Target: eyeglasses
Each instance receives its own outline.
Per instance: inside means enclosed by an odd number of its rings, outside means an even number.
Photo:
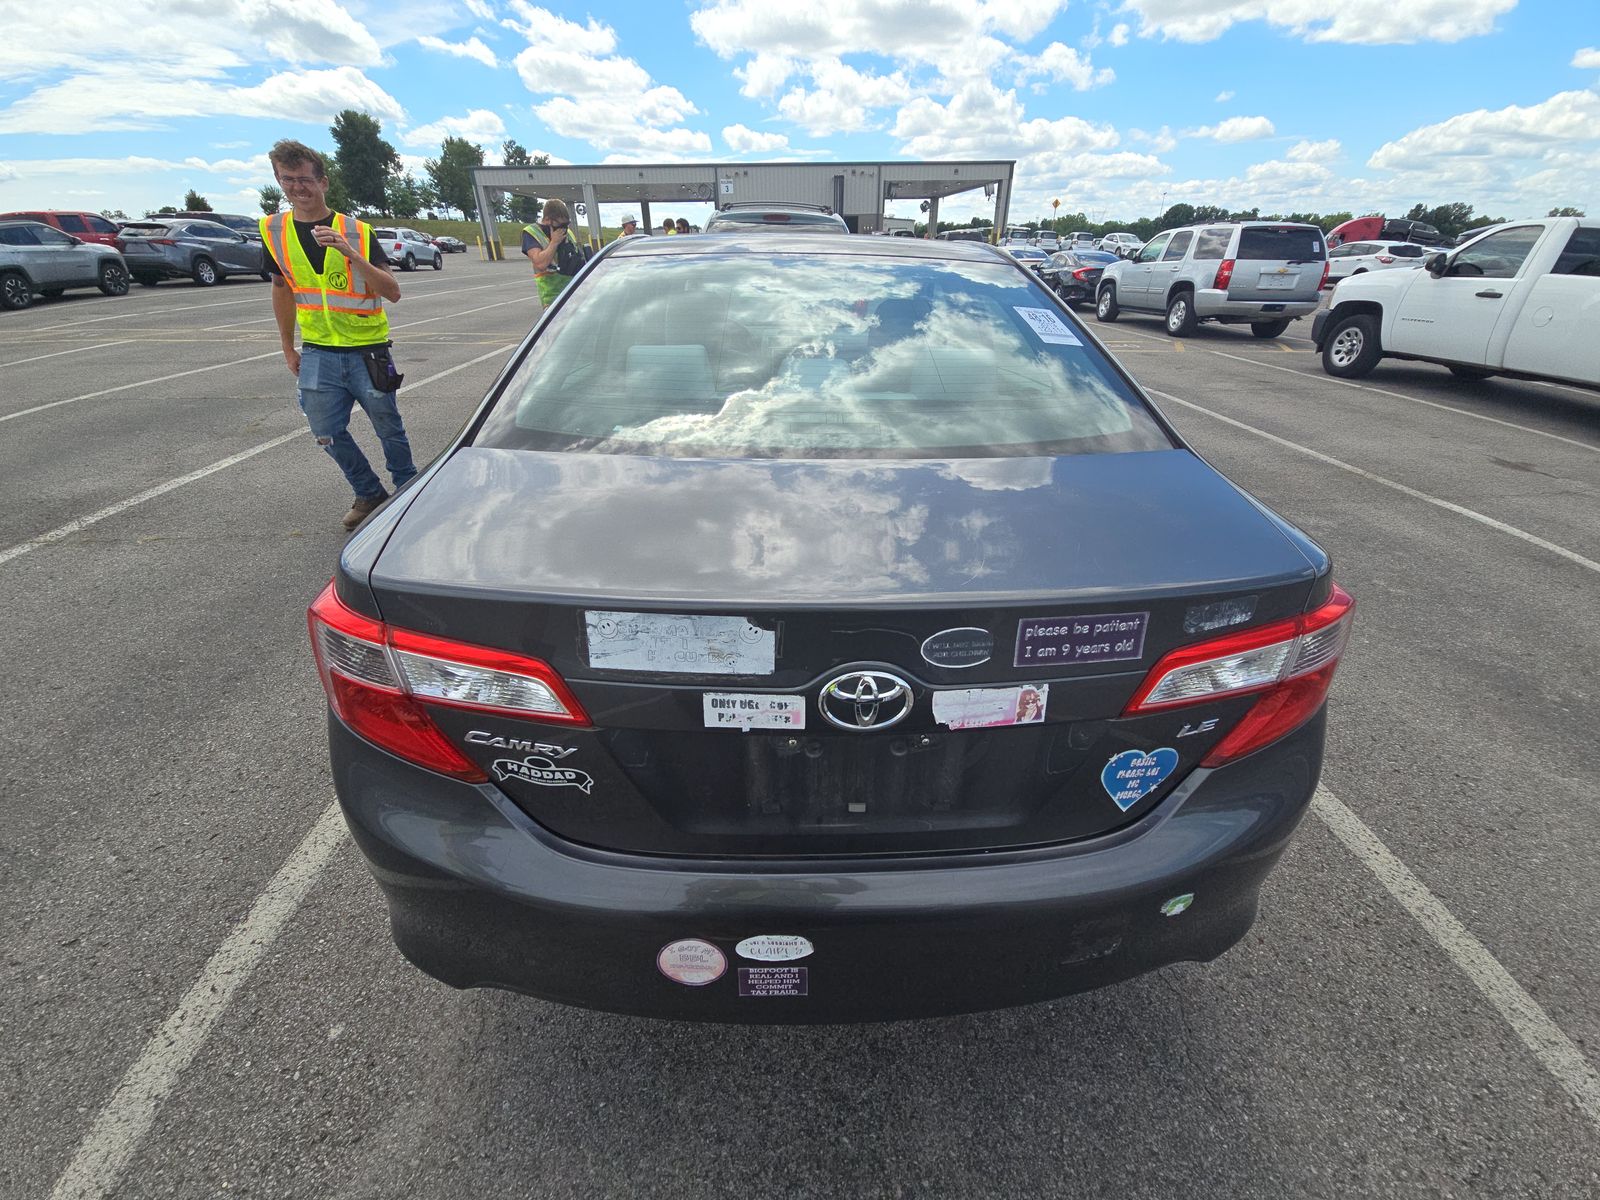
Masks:
[[[570,228],[570,223],[563,223],[561,224],[556,224],[552,225],[552,230],[561,230]]]
[[[279,183],[288,186],[304,187],[311,186],[319,182],[319,177],[311,176],[280,176],[278,178]]]

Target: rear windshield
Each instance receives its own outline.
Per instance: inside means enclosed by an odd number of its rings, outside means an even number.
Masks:
[[[825,232],[845,232],[840,221],[833,216],[817,213],[770,212],[760,211],[721,212],[713,218],[715,225],[736,224],[743,226],[780,229],[804,226],[808,233]]]
[[[1324,261],[1325,253],[1321,231],[1311,226],[1247,226],[1240,230],[1238,249],[1235,256],[1237,260]]]
[[[373,236],[377,239],[382,240],[399,240],[395,230],[377,228],[372,231]]]
[[[1173,444],[1131,389],[1080,335],[1046,292],[1011,264],[810,254],[655,255],[612,259],[599,264],[540,334],[475,437],[474,444],[501,448],[729,458],[897,458],[994,457],[1166,449]]]

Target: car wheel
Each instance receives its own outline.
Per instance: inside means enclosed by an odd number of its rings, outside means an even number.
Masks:
[[[1167,333],[1174,337],[1187,337],[1193,334],[1197,325],[1197,321],[1194,313],[1192,292],[1180,291],[1171,298],[1168,305],[1165,326]]]
[[[1338,378],[1355,378],[1365,376],[1374,368],[1381,356],[1377,318],[1366,314],[1359,314],[1340,320],[1328,333],[1321,353],[1325,373]]]
[[[101,266],[98,285],[103,294],[110,296],[125,296],[129,290],[129,277],[126,268],[119,263],[112,262]]]
[[[196,259],[193,265],[192,274],[194,281],[198,286],[207,287],[215,285],[219,279],[219,274],[215,265],[209,258],[201,257]]]
[[[410,272],[416,270],[416,261],[414,255],[408,251],[405,257],[403,264],[403,270]]]
[[[1115,286],[1110,284],[1101,288],[1097,301],[1095,312],[1098,321],[1108,323],[1116,321],[1119,314],[1119,308],[1115,294]]]
[[[140,274],[135,276],[136,281],[142,286],[147,287],[156,287],[160,281],[160,277],[148,274]]]
[[[437,271],[442,269],[443,263],[442,254],[435,252],[432,263],[433,269]]]
[[[1493,372],[1485,369],[1469,366],[1449,365],[1448,369],[1454,377],[1465,380],[1483,380],[1491,377]]]
[[[1252,323],[1250,327],[1253,335],[1258,338],[1267,339],[1275,338],[1282,335],[1290,325],[1292,321],[1285,319]]]
[[[13,310],[27,308],[33,302],[33,292],[30,282],[22,275],[14,272],[0,276],[0,307]]]

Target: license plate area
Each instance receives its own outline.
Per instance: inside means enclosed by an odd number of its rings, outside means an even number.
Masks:
[[[1294,288],[1298,282],[1299,272],[1290,272],[1283,274],[1264,274],[1260,276],[1259,285],[1262,289],[1275,290],[1285,290]]]

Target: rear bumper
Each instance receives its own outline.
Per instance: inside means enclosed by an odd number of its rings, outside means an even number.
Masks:
[[[1199,289],[1195,295],[1195,314],[1202,319],[1232,319],[1246,321],[1263,321],[1298,318],[1316,312],[1320,300],[1315,297],[1308,300],[1288,299],[1280,301],[1230,299],[1226,292],[1216,289]]]
[[[498,986],[568,1004],[657,1017],[755,1023],[810,1023],[927,1017],[1031,1003],[1110,984],[1176,961],[1213,959],[1240,939],[1255,919],[1258,889],[1304,812],[1320,771],[1325,723],[1321,714],[1295,734],[1236,764],[1196,775],[1134,827],[1071,846],[1002,853],[867,862],[850,859],[785,863],[651,858],[591,850],[551,836],[490,786],[462,783],[413,767],[373,747],[330,719],[333,774],[347,821],[387,899],[396,944],[417,967],[453,987]],[[726,973],[702,987],[671,981],[655,965],[662,947],[685,938],[711,942],[726,959]],[[739,958],[736,943],[760,934],[800,935],[814,946],[813,954],[783,965]],[[740,968],[804,967],[805,995],[741,996]],[[1162,915],[1164,902],[1193,892],[1193,906],[1176,916]]]

